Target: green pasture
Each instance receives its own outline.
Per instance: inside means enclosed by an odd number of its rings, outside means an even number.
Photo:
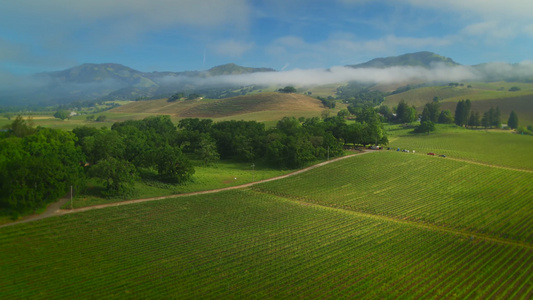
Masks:
[[[475,129],[467,129],[451,125],[443,125],[437,124],[437,130],[428,134],[414,134],[409,132],[413,129],[403,129],[398,125],[388,126],[386,129],[389,135],[390,147],[395,149],[399,148],[403,149],[414,150],[420,154],[424,155],[429,152],[437,154],[444,154],[451,158],[461,159],[465,159],[477,162],[513,168],[529,170],[533,170],[533,136],[516,134],[510,131]]]
[[[109,208],[51,218],[0,229],[0,295],[6,299],[38,298],[42,299],[63,298],[71,299],[104,298],[152,299],[159,298],[202,299],[252,298],[275,299],[381,299],[437,298],[486,299],[530,299],[533,295],[533,251],[530,244],[526,246],[515,245],[429,227],[341,209],[313,205],[250,190],[235,190],[222,193],[171,199]]]
[[[468,99],[472,100],[472,110],[480,113],[481,115],[492,107],[500,107],[502,114],[502,124],[506,123],[510,113],[513,109],[518,114],[521,125],[533,125],[533,83],[527,83],[499,82],[489,83],[474,82],[470,83],[464,83],[463,87],[436,86],[416,88],[399,94],[391,95],[386,98],[384,103],[390,107],[397,106],[400,101],[404,100],[410,105],[414,105],[420,113],[424,105],[429,102],[432,102],[435,96],[440,97],[441,109],[449,109],[454,112],[458,101]],[[509,89],[515,86],[519,87],[521,91],[510,92]],[[473,88],[467,88],[469,84]]]
[[[451,160],[446,158],[392,151],[382,150],[333,163],[284,180],[265,183],[252,187],[257,191],[317,204],[391,218],[432,224],[448,228],[497,236],[533,244],[533,188],[530,183],[533,182],[533,172],[517,171]]]
[[[76,208],[116,202],[127,200],[166,196],[209,190],[224,188],[249,183],[282,175],[291,172],[287,170],[278,170],[259,164],[254,164],[253,168],[251,163],[245,163],[230,161],[220,161],[215,164],[209,166],[205,166],[198,163],[195,166],[195,173],[191,181],[181,184],[167,184],[157,181],[137,181],[135,184],[135,193],[127,197],[119,198],[105,198],[100,196],[99,193],[103,188],[102,183],[92,180],[88,184],[87,191],[75,196],[72,202],[72,207]],[[71,205],[70,201],[62,207],[70,209]]]

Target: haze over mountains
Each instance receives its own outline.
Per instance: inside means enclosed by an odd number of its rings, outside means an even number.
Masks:
[[[15,85],[0,87],[0,105],[50,105],[61,104],[79,100],[108,100],[125,99],[130,100],[163,97],[167,97],[176,92],[196,92],[204,94],[216,90],[219,95],[221,90],[244,86],[254,86],[259,87],[277,85],[281,86],[288,85],[303,86],[318,85],[356,81],[369,84],[386,83],[409,84],[410,82],[445,83],[455,81],[533,81],[533,62],[526,62],[518,64],[490,63],[472,66],[461,65],[449,58],[430,52],[418,52],[393,57],[377,58],[361,64],[321,69],[278,71],[271,68],[258,68],[244,67],[233,64],[217,66],[205,71],[161,72],[141,72],[123,65],[110,63],[100,64],[85,64],[61,71],[41,73],[22,79]]]

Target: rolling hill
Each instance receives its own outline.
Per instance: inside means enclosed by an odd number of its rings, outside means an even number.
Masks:
[[[133,102],[123,106],[112,109],[109,113],[146,114],[165,114],[170,115],[176,118],[208,118],[217,119],[229,117],[243,119],[249,119],[248,115],[254,115],[254,119],[258,121],[267,121],[278,120],[285,116],[319,116],[321,112],[325,109],[319,100],[305,95],[297,94],[289,94],[270,92],[265,92],[251,95],[247,95],[217,100],[209,99],[169,102],[165,99]]]
[[[401,100],[405,100],[409,105],[414,105],[421,114],[424,104],[433,101],[433,97],[438,97],[441,104],[441,109],[449,109],[454,113],[457,102],[463,99],[470,99],[472,102],[472,110],[482,113],[493,107],[499,106],[502,112],[502,122],[506,124],[509,113],[513,110],[519,115],[520,125],[528,125],[533,124],[533,84],[529,83],[507,82],[491,82],[489,83],[479,82],[464,83],[463,86],[427,86],[410,89],[404,92],[391,95],[386,97],[384,104],[394,108]],[[518,86],[521,90],[513,92],[508,90],[514,86]]]

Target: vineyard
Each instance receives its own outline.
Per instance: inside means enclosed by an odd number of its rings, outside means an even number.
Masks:
[[[518,245],[432,229],[414,223],[404,223],[377,216],[305,203],[249,190],[241,190],[201,196],[186,197],[98,210],[48,219],[0,229],[0,294],[7,299],[30,298],[238,298],[349,298],[353,299],[394,298],[531,298],[533,294],[533,249],[530,245]]]
[[[338,162],[325,168],[313,170],[299,176],[263,184],[254,188],[259,191],[327,206],[416,222],[422,222],[469,232],[492,235],[533,244],[533,188],[530,184],[533,180],[533,173],[503,169],[451,160],[445,158],[392,151],[385,151]]]
[[[410,136],[400,129],[392,135],[392,146],[418,150],[415,154],[383,150],[337,161],[288,178],[258,184],[244,189],[96,209],[0,228],[0,299],[172,298],[187,299],[265,298],[272,299],[412,299],[533,299],[533,168],[529,153],[531,137],[491,132],[477,132],[451,128],[428,136]],[[252,175],[248,165],[223,166],[179,192],[194,190],[200,186],[235,185],[235,181],[250,182],[268,175]],[[446,154],[447,158],[425,155],[425,151]]]
[[[413,129],[400,130],[396,125],[389,128],[390,138],[391,142],[389,146],[397,150],[397,148],[415,150],[420,153],[433,152],[437,154],[445,154],[453,158],[465,159],[477,162],[520,169],[533,170],[532,149],[533,137],[525,135],[514,134],[509,132],[498,132],[482,130],[474,130],[459,128],[454,125],[438,125],[437,131],[428,135],[416,135],[407,133]]]

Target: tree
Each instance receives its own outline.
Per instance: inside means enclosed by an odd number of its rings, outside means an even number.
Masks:
[[[349,116],[350,114],[350,112],[346,109],[341,109],[337,114],[338,117],[345,118]]]
[[[58,110],[54,115],[55,118],[60,118],[58,119],[64,120],[68,118],[69,118],[70,115],[68,111],[64,110]]]
[[[454,118],[455,122],[455,124],[459,126],[463,126],[465,121],[464,118],[464,110],[465,112],[464,101],[462,100],[460,100],[457,104],[456,106]]]
[[[280,88],[278,91],[282,93],[296,93],[296,88],[292,86],[287,86],[283,88]]]
[[[106,120],[106,116],[105,115],[101,115],[97,117],[96,120],[98,122],[104,122]]]
[[[107,196],[126,196],[134,193],[134,182],[136,175],[135,168],[132,164],[125,160],[117,159],[112,157],[108,157],[100,161],[95,166],[91,166],[90,173],[95,177],[101,179],[104,183],[107,190],[103,193]]]
[[[183,93],[179,92],[174,94],[166,100],[168,101],[166,102],[174,102],[179,100],[185,97]]]
[[[5,130],[6,128],[10,134],[15,136],[21,138],[28,136],[36,132],[32,118],[30,117],[26,120],[20,115],[18,115],[12,123],[4,126]]]
[[[510,113],[510,115],[507,124],[509,128],[514,129],[518,128],[518,126],[519,122],[518,117],[514,110]]]
[[[494,108],[492,119],[492,125],[496,127],[497,128],[501,128],[501,112],[499,108],[499,106],[497,106],[495,110]]]
[[[219,161],[220,157],[219,153],[217,151],[216,142],[209,137],[210,136],[205,134],[201,137],[198,148],[196,149],[196,153],[203,162],[205,166],[207,166],[214,162]]]
[[[429,121],[422,121],[420,125],[415,129],[415,132],[417,132],[421,133],[426,132],[428,135],[430,132],[435,130],[435,126],[433,122]]]
[[[479,112],[470,111],[472,112],[470,114],[468,126],[473,127],[477,127],[481,125],[480,115]]]
[[[178,147],[172,147],[167,144],[153,151],[154,161],[160,180],[172,183],[181,183],[190,179],[195,172],[194,168],[187,158]]]
[[[450,110],[444,110],[439,114],[438,123],[447,124],[452,124],[454,121]]]
[[[423,110],[421,118],[421,122],[431,121],[431,115],[427,105],[426,105]]]
[[[440,108],[440,104],[437,98],[437,101],[431,102],[426,104],[425,107],[427,107],[429,111],[430,121],[434,122],[434,123],[438,121],[439,114]]]
[[[468,126],[469,122],[468,122],[470,115],[471,103],[472,102],[468,99],[464,100],[460,100],[457,104],[455,112],[455,124],[459,126]]]
[[[399,123],[411,123],[415,121],[416,117],[416,109],[413,107],[415,106],[409,107],[406,102],[402,99],[398,105],[397,109],[396,110],[397,117],[396,117]]]

